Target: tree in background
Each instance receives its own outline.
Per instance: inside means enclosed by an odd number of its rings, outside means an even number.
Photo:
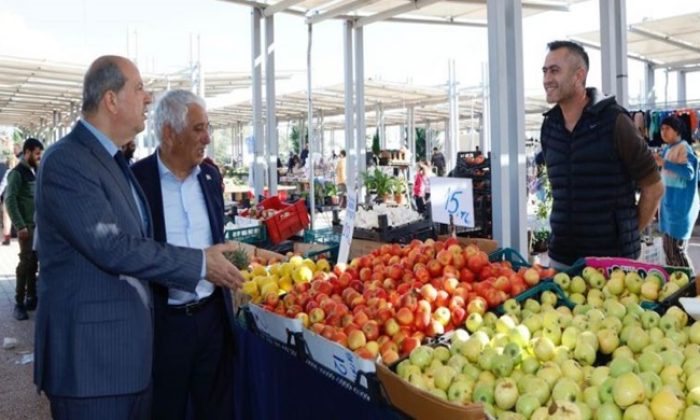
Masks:
[[[291,142],[291,148],[290,153],[297,154],[301,153],[300,152],[300,131],[298,127],[297,126],[293,126],[291,130],[291,132],[289,138]]]
[[[380,154],[381,150],[380,145],[379,133],[378,129],[377,129],[372,139],[372,143],[371,150],[375,157],[378,158]]]

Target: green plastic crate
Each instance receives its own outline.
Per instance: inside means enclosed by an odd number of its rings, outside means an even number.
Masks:
[[[304,230],[304,243],[332,243],[339,244],[341,239],[341,233],[337,232],[332,228],[323,228],[325,229],[309,230]]]
[[[264,225],[259,225],[257,226],[248,226],[230,230],[226,230],[224,233],[226,240],[233,240],[246,243],[254,244],[266,241],[266,230]]]
[[[515,300],[522,305],[526,300],[532,298],[538,300],[540,295],[545,291],[550,291],[556,294],[558,300],[556,306],[566,306],[572,310],[575,306],[557,284],[549,280],[545,281],[541,281],[533,287],[514,297]],[[500,316],[504,314],[503,304],[489,310]]]
[[[489,261],[492,262],[505,261],[510,262],[514,270],[516,271],[522,267],[526,267],[527,268],[531,267],[527,260],[515,250],[511,248],[503,248],[495,251],[488,255]]]

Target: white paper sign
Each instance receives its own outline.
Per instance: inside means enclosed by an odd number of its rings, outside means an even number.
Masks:
[[[455,226],[475,227],[474,213],[473,190],[472,180],[463,178],[431,177],[430,182],[432,218],[434,222],[449,224],[451,215]]]
[[[268,311],[261,307],[255,304],[250,304],[249,308],[254,319],[257,327],[260,330],[279,341],[286,344],[288,340],[288,332],[302,332],[302,325],[301,320],[284,317],[272,312]]]
[[[349,349],[318,335],[307,329],[303,329],[303,336],[310,353],[313,360],[329,369],[339,375],[351,381],[356,382],[358,371],[369,373],[373,373],[377,370],[374,361],[363,359]],[[367,386],[366,380],[363,376],[358,383],[366,388]]]
[[[354,191],[347,191],[347,202],[345,218],[343,222],[343,229],[338,254],[337,264],[346,264],[349,254],[349,252],[353,235],[354,225],[356,214],[357,205],[356,192]]]

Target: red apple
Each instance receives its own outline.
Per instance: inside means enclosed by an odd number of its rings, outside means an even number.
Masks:
[[[396,314],[396,318],[399,324],[402,325],[410,325],[413,323],[414,317],[414,313],[410,309],[406,307],[403,307],[398,310]]]

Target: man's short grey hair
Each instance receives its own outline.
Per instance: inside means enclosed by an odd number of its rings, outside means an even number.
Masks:
[[[159,141],[162,141],[163,129],[167,123],[176,133],[182,132],[187,125],[187,119],[188,107],[194,104],[199,105],[202,109],[206,109],[206,104],[203,99],[189,91],[180,89],[168,91],[158,100],[154,113],[153,120],[155,134]]]
[[[91,65],[84,77],[82,111],[85,114],[91,114],[97,111],[101,100],[107,91],[119,92],[124,86],[126,82],[126,78],[119,66],[118,61],[123,58],[116,56],[102,56],[95,60]]]

